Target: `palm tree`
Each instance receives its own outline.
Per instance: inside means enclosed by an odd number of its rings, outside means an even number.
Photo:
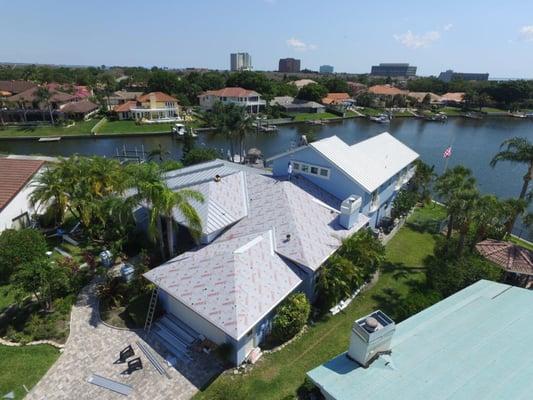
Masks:
[[[338,255],[335,255],[330,258],[325,266],[321,270],[317,284],[317,289],[326,302],[328,306],[336,304],[350,296],[353,292],[362,282],[362,273],[351,261]]]
[[[56,224],[62,225],[67,207],[68,197],[66,187],[67,182],[62,178],[60,169],[56,165],[48,167],[35,177],[32,184],[33,190],[30,199],[32,206],[37,210],[41,207],[45,207],[52,206],[56,211],[54,212]]]
[[[461,214],[462,208],[472,200],[476,191],[475,180],[470,170],[463,166],[457,166],[448,170],[436,180],[435,188],[437,193],[446,204],[448,216],[448,224],[446,237],[448,242],[450,240],[456,219],[464,218],[464,214]]]
[[[351,261],[352,263],[360,268],[365,278],[369,278],[379,267],[385,259],[385,249],[379,240],[374,237],[371,230],[365,229],[350,237],[343,240],[339,255]]]
[[[523,181],[522,187],[518,199],[525,201],[530,182],[533,177],[533,144],[528,139],[519,137],[514,137],[503,142],[500,147],[502,150],[494,156],[490,163],[491,167],[495,167],[499,161],[507,161],[518,164],[525,164],[527,167],[527,173],[522,177]],[[512,222],[511,228],[513,227],[519,214],[515,214],[511,222]]]
[[[505,216],[504,204],[494,195],[483,195],[478,200],[472,215],[472,221],[474,225],[474,237],[471,244],[472,248],[479,242],[489,237],[495,238],[496,239],[502,236],[504,232]]]
[[[431,199],[431,184],[435,175],[434,170],[435,166],[430,166],[418,158],[415,162],[415,173],[411,181],[414,189],[419,195],[420,200],[428,204]]]
[[[170,155],[170,152],[162,149],[162,145],[158,143],[158,148],[151,150],[148,154],[148,161],[152,161],[156,158],[158,158],[161,163],[163,161],[165,156]]]
[[[181,213],[193,237],[201,231],[201,221],[196,211],[189,201],[192,200],[203,202],[203,196],[198,192],[185,189],[174,191],[166,185],[160,169],[158,165],[154,163],[146,163],[144,164],[132,164],[127,167],[130,178],[128,182],[137,189],[137,193],[133,195],[138,203],[145,203],[150,212],[148,233],[152,239],[158,238],[161,257],[165,258],[163,230],[161,220],[161,216],[165,216],[167,229],[167,241],[170,257],[174,255],[174,247],[173,212],[175,208]]]
[[[42,107],[42,106],[46,106],[48,109],[51,123],[54,124],[54,120],[53,116],[52,107],[50,100],[52,96],[52,94],[47,87],[41,86],[36,91],[35,95],[37,103]],[[43,115],[43,121],[44,119],[44,113]]]
[[[503,202],[503,210],[505,218],[505,234],[510,235],[515,224],[516,220],[520,215],[524,215],[527,209],[529,199],[508,199]]]

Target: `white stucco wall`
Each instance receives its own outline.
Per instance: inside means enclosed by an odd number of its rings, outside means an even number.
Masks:
[[[13,227],[13,219],[18,217],[26,212],[27,212],[31,218],[31,215],[34,211],[29,201],[29,197],[33,190],[34,189],[28,183],[7,205],[0,213],[0,232]]]
[[[193,311],[177,300],[172,297],[162,290],[160,292],[160,301],[166,311],[174,315],[196,331],[215,343],[220,344],[227,342],[229,339],[227,335],[220,329]]]

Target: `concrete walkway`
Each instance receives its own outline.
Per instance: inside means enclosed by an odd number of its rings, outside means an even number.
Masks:
[[[159,374],[137,346],[136,341],[145,342],[142,332],[114,329],[102,323],[99,316],[97,299],[95,295],[95,281],[83,290],[71,312],[70,335],[66,343],[63,353],[58,360],[26,397],[26,399],[73,399],[77,400],[88,399],[123,399],[124,396],[86,382],[90,375],[94,373],[132,386],[134,391],[127,397],[133,399],[189,399],[220,370],[218,362],[205,354],[195,353],[191,363],[177,365],[175,369],[168,367],[159,353],[157,358],[170,375],[170,379]],[[116,364],[120,351],[130,343],[134,349],[136,357],[141,357],[144,368],[129,375],[121,373],[127,369],[127,364]]]

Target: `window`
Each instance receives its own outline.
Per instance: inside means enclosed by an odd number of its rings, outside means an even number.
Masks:
[[[314,175],[315,176],[326,179],[329,179],[330,175],[330,169],[321,167],[314,165],[301,162],[293,162],[292,163],[294,171],[298,171],[304,174]]]

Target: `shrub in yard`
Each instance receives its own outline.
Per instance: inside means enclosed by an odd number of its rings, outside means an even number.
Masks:
[[[350,296],[363,282],[361,270],[348,259],[335,254],[328,261],[321,271],[317,285],[319,296],[318,303],[322,309],[331,307]]]
[[[408,214],[411,210],[416,204],[417,200],[417,193],[411,190],[402,189],[395,198],[393,202],[392,209],[392,218],[399,218]]]
[[[430,258],[427,262],[427,277],[429,285],[444,297],[448,296],[476,282],[481,279],[485,279],[495,281],[501,281],[504,272],[497,266],[486,260],[476,253],[465,253],[461,256],[456,256],[445,251],[445,243],[440,243],[435,252],[435,256]]]
[[[308,320],[310,312],[310,305],[306,297],[303,293],[296,293],[291,295],[278,307],[276,316],[273,318],[272,333],[273,337],[281,342],[287,341],[296,335],[301,330]]]
[[[33,261],[37,259],[46,257],[47,245],[44,237],[39,231],[32,229],[13,230],[9,229],[4,231],[0,235],[0,281],[7,281],[11,275],[17,268],[20,264]]]
[[[341,247],[338,252],[339,255],[347,259],[361,270],[363,277],[365,280],[371,277],[383,262],[385,258],[385,249],[379,240],[375,237],[370,229],[364,229],[344,240]]]

